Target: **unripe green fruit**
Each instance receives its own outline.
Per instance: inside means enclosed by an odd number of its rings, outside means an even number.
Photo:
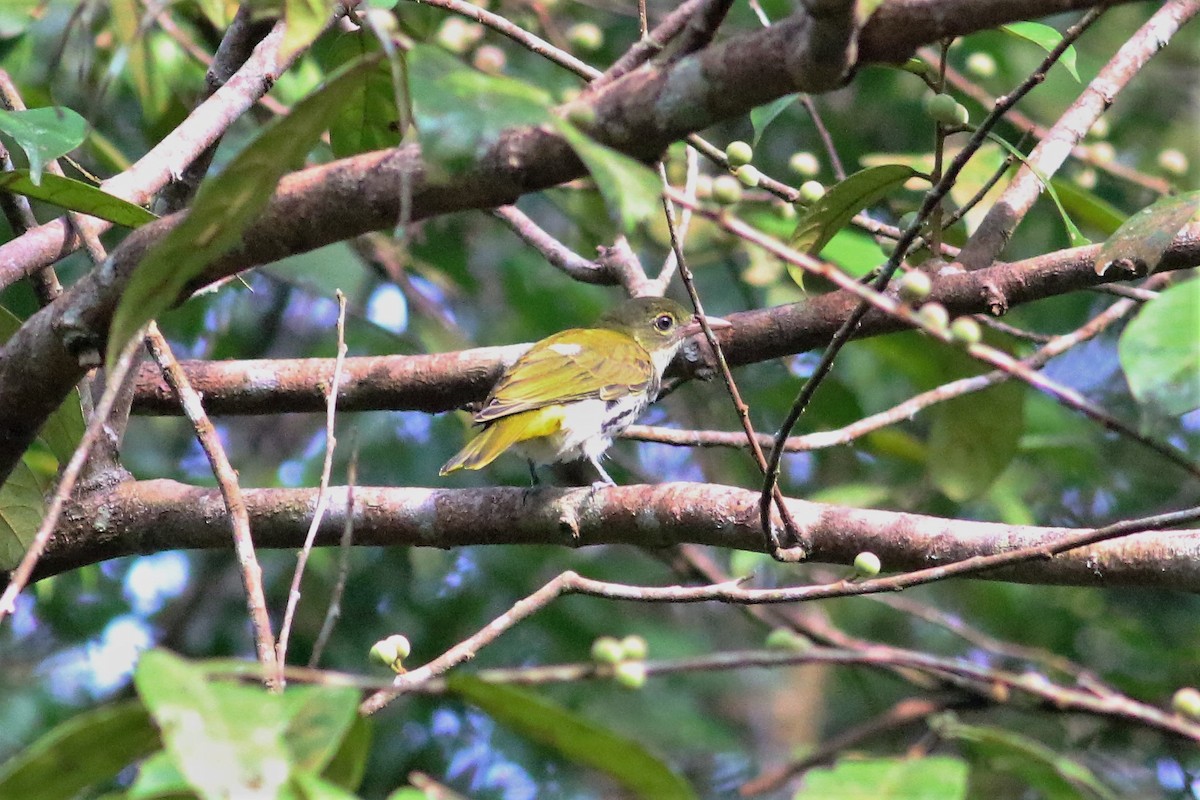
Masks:
[[[714,181],[712,176],[704,174],[697,175],[695,186],[695,194],[698,199],[707,199],[713,196]]]
[[[898,287],[899,295],[902,301],[911,304],[919,303],[929,296],[932,290],[932,280],[929,275],[923,272],[914,270],[906,273],[901,279]]]
[[[574,46],[586,51],[595,51],[604,45],[604,35],[599,26],[588,22],[584,22],[571,26],[567,32],[567,38]]]
[[[731,175],[719,175],[714,178],[712,184],[712,198],[721,205],[732,205],[740,201],[742,194],[742,185],[738,179]]]
[[[629,689],[641,689],[645,685],[647,677],[646,665],[644,661],[624,661],[617,664],[614,668],[614,678],[618,684]]]
[[[982,338],[982,331],[978,322],[972,318],[964,316],[957,318],[950,324],[949,331],[953,340],[963,345],[967,346],[979,343]]]
[[[375,660],[397,671],[402,669],[402,662],[411,652],[411,645],[408,639],[402,635],[396,634],[376,642],[370,650],[370,657]]]
[[[768,649],[799,653],[805,652],[811,649],[813,644],[809,638],[790,629],[780,627],[773,629],[766,638],[765,644]]]
[[[645,638],[639,635],[630,635],[625,637],[620,641],[625,659],[633,661],[644,661],[648,653],[648,644]]]
[[[935,121],[947,126],[964,125],[969,121],[969,112],[950,95],[942,93],[928,95],[924,104],[925,112]]]
[[[780,200],[772,203],[772,207],[778,217],[785,220],[794,219],[797,213],[794,205],[782,200]]]
[[[1093,144],[1088,148],[1091,156],[1097,164],[1109,164],[1116,160],[1116,151],[1114,146],[1110,143],[1106,141],[1101,141]]]
[[[998,68],[994,58],[988,53],[980,51],[976,51],[967,58],[966,65],[966,70],[977,77],[986,78],[994,77]]]
[[[938,303],[926,303],[920,307],[916,313],[919,322],[925,327],[936,332],[944,332],[949,322],[949,316],[948,312],[944,306]]]
[[[747,187],[753,188],[758,186],[762,177],[761,172],[755,167],[749,164],[745,164],[737,168],[735,175],[742,184]]]
[[[811,180],[803,183],[799,189],[800,200],[806,203],[811,203],[816,201],[823,197],[826,191],[824,186],[819,181]]]
[[[602,636],[595,640],[591,648],[591,659],[598,664],[616,664],[622,661],[624,654],[624,649],[621,642],[612,636]]]
[[[875,554],[869,551],[859,552],[855,558],[853,563],[856,574],[865,577],[873,577],[879,574],[881,567],[881,559]]]
[[[806,151],[800,151],[793,154],[790,158],[788,163],[790,169],[801,176],[810,178],[816,176],[820,171],[820,164],[817,158],[813,153]]]
[[[752,161],[753,157],[753,149],[749,143],[740,140],[731,142],[725,149],[725,155],[730,167],[735,169]]]
[[[1185,175],[1188,171],[1189,167],[1189,162],[1187,157],[1182,151],[1172,148],[1161,151],[1157,158],[1157,163],[1160,169],[1167,173],[1177,176]]]
[[[1200,719],[1200,691],[1192,687],[1185,687],[1176,691],[1172,698],[1172,707],[1176,712],[1194,719]]]

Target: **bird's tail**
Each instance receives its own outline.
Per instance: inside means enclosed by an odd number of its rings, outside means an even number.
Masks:
[[[439,474],[443,476],[460,469],[476,470],[487,466],[502,453],[519,442],[552,435],[560,430],[564,415],[562,406],[551,406],[527,411],[500,418],[491,423],[440,469]]]

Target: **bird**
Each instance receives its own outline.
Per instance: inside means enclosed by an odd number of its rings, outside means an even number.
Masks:
[[[625,301],[601,317],[594,327],[564,330],[535,343],[501,375],[472,421],[484,428],[439,470],[442,477],[459,469],[479,470],[512,449],[529,460],[531,476],[537,482],[535,466],[584,459],[590,462],[606,485],[616,484],[598,460],[618,434],[625,429],[657,398],[664,373],[686,338],[702,330],[700,319],[671,299],[643,296]],[[711,329],[732,327],[725,319],[705,316]]]

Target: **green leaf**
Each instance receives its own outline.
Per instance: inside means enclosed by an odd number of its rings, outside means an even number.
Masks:
[[[1021,21],[1000,26],[1004,32],[1032,43],[1049,53],[1062,42],[1062,35],[1052,27],[1036,22]],[[1072,44],[1065,49],[1057,63],[1062,65],[1077,82],[1081,82],[1076,65],[1076,51]]]
[[[851,175],[831,188],[820,198],[811,204],[797,223],[791,238],[792,247],[812,255],[818,254],[833,237],[842,228],[860,211],[872,205],[905,182],[920,173],[905,165],[890,164],[865,169]]]
[[[1054,184],[1042,172],[1031,165],[1024,154],[1000,137],[992,133],[987,133],[988,138],[999,144],[1028,168],[1041,182],[1051,200],[1055,205],[1066,228],[1070,242],[1073,247],[1086,246],[1092,241],[1082,234],[1071,218],[1059,197]]]
[[[145,209],[121,199],[91,185],[72,179],[49,174],[41,176],[40,182],[35,182],[29,170],[14,170],[0,175],[0,189],[15,193],[56,205],[62,208],[100,218],[130,228],[136,228],[158,218]]]
[[[351,687],[294,686],[287,689],[281,699],[286,723],[285,740],[298,768],[317,774],[323,771],[335,757],[344,739],[357,717],[358,691]]]
[[[0,797],[27,800],[57,800],[76,796],[89,787],[109,781],[132,762],[152,752],[160,746],[159,737],[145,708],[138,702],[121,702],[85,711],[57,725],[31,745],[0,766]]]
[[[328,0],[284,0],[284,15],[286,26],[283,39],[279,51],[279,60],[287,60],[297,53],[307,48],[321,33],[328,23],[332,12],[331,6]]]
[[[942,756],[902,759],[839,760],[833,767],[813,769],[806,773],[801,789],[793,796],[795,800],[955,800],[966,797],[968,772],[967,764],[960,759]]]
[[[110,66],[110,74],[114,77],[126,77],[138,96],[144,119],[149,122],[159,118],[165,111],[169,101],[171,91],[147,40],[147,31],[141,25],[141,11],[135,0],[112,0],[110,8],[113,20],[112,29],[120,46]]]
[[[1197,333],[1200,329],[1200,279],[1192,279],[1166,289],[1142,307],[1124,330],[1118,342],[1119,359],[1132,393],[1139,403],[1153,405],[1168,415],[1181,415],[1200,407],[1200,350],[1197,346]]]
[[[188,283],[201,274],[209,263],[240,243],[242,232],[265,207],[281,175],[301,163],[344,100],[347,92],[361,79],[361,71],[374,67],[376,59],[365,59],[338,71],[320,88],[296,105],[290,114],[273,122],[216,177],[203,183],[188,216],[151,249],[136,268],[113,316],[108,345],[108,363],[114,363],[122,348],[141,326],[175,304]]]
[[[754,133],[752,145],[757,146],[767,128],[790,104],[796,100],[797,95],[793,94],[781,97],[769,103],[753,108],[750,112],[750,119]]]
[[[965,725],[958,722],[953,714],[945,714],[930,721],[930,727],[943,738],[961,741],[974,764],[996,771],[1010,774],[1023,781],[1041,796],[1050,800],[1117,800],[1117,795],[1110,789],[1089,769],[1079,762],[1063,756],[1035,740],[1001,728]]]
[[[587,167],[609,209],[610,213],[626,232],[633,230],[638,224],[650,220],[660,209],[662,186],[660,178],[648,167],[634,159],[596,142],[565,120],[554,118],[555,127]]]
[[[342,738],[339,749],[323,770],[322,777],[331,782],[351,791],[357,790],[362,781],[366,769],[372,738],[372,724],[369,718],[357,716],[350,728]]]
[[[501,131],[511,127],[542,124],[550,121],[551,96],[541,89],[511,78],[488,75],[468,67],[436,46],[417,44],[407,53],[410,89],[422,153],[426,161],[452,174],[460,172],[473,164],[498,138]]]
[[[298,796],[307,800],[358,800],[357,796],[343,788],[318,776],[302,772],[293,777],[293,783],[297,791]]]
[[[0,40],[14,38],[24,33],[29,26],[35,22],[37,17],[35,11],[42,5],[42,0],[5,0],[0,6]]]
[[[147,757],[139,766],[137,775],[124,800],[152,800],[158,798],[182,795],[189,797],[194,796],[187,781],[166,752],[161,750]]]
[[[1010,464],[1017,451],[1024,423],[1024,385],[1016,381],[1007,381],[982,391],[954,398],[935,407],[929,442],[929,470],[932,481],[943,494],[958,503],[980,496]]]
[[[601,770],[639,797],[666,800],[670,798],[695,798],[695,793],[686,781],[637,743],[576,715],[529,691],[510,686],[490,684],[468,675],[454,675],[448,681],[449,689],[489,714],[492,718],[531,740],[551,748],[571,761]]]
[[[86,137],[88,125],[85,119],[71,109],[62,107],[47,107],[18,111],[0,110],[0,131],[12,137],[26,154],[29,162],[29,177],[35,185],[40,182],[45,164],[66,154],[80,146]]]
[[[282,792],[293,770],[283,739],[285,729],[281,699],[255,687],[209,681],[202,669],[164,650],[151,650],[143,655],[135,671],[134,682],[138,692],[161,731],[167,753],[192,788],[205,800],[224,800],[242,796],[275,797]]]
[[[24,459],[17,462],[7,479],[0,487],[0,570],[11,570],[19,564],[34,538],[44,516],[44,493],[47,487],[42,485],[36,473]]]
[[[1050,182],[1061,201],[1064,208],[1075,218],[1108,236],[1112,235],[1125,221],[1125,215],[1118,209],[1092,192],[1081,187],[1077,183],[1055,177]]]
[[[398,57],[395,64],[389,59],[362,73],[359,83],[351,88],[343,106],[330,124],[330,142],[334,155],[341,158],[365,152],[393,147],[399,144],[404,130],[408,127],[410,114],[400,112],[404,98],[398,89],[400,73],[403,63]],[[381,52],[380,42],[369,31],[362,30],[353,34],[341,35],[329,50],[328,58],[330,65],[339,65],[370,54]]]
[[[1096,259],[1095,268],[1097,274],[1102,275],[1113,262],[1125,260],[1143,264],[1148,271],[1153,271],[1159,264],[1163,255],[1179,232],[1200,210],[1200,190],[1162,198],[1133,215],[1127,220],[1105,241]]]

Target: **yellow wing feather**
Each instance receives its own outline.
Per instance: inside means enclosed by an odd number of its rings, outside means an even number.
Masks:
[[[515,444],[530,439],[552,435],[558,432],[565,417],[565,410],[560,404],[506,416],[491,423],[440,469],[439,474],[443,476],[459,469],[479,469],[488,465],[502,453]]]

